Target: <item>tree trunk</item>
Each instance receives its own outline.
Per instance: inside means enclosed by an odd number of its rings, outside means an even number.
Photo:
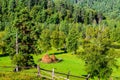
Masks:
[[[18,55],[18,33],[16,31],[16,55]],[[16,72],[18,72],[18,65],[16,65]]]
[[[98,80],[100,80],[100,77],[98,77]]]

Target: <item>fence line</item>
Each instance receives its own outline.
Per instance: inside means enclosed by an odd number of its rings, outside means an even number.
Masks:
[[[71,80],[68,78],[72,77],[77,78],[82,78],[86,80],[89,80],[90,76],[90,75],[89,73],[86,77],[82,76],[78,76],[70,74],[70,70],[68,73],[56,72],[54,69],[54,68],[51,70],[49,70],[42,68],[41,69],[39,65],[36,66],[38,67],[24,67],[18,66],[18,68],[24,68],[24,69],[28,68],[26,69],[31,68],[37,68],[37,72],[36,72],[38,77],[46,77],[46,78],[54,80],[57,79],[61,78],[65,80]],[[16,66],[0,66],[0,67],[7,68],[16,68]],[[47,75],[43,75],[42,76],[41,71],[44,71],[46,74],[51,76],[52,77],[45,76]],[[62,76],[56,76],[55,74],[65,75],[66,77],[66,78]],[[35,73],[35,72],[34,71],[34,73]]]

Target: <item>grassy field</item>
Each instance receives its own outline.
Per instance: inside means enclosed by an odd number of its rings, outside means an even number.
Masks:
[[[39,61],[37,60],[41,59],[44,54],[34,55],[33,55],[35,63],[39,64],[41,68],[42,68],[49,70],[53,70],[51,69],[55,68],[55,71],[64,73],[68,73],[69,70],[70,72],[70,74],[78,76],[81,76],[86,74],[84,61],[79,58],[78,56],[74,55],[73,55],[70,53],[62,53],[60,50],[59,52],[54,50],[48,52],[50,55],[54,53],[55,54],[57,58],[61,58],[63,61],[56,63],[54,63],[46,64]],[[9,56],[5,56],[7,57],[0,57],[0,66],[14,66],[11,61]],[[120,77],[120,68],[116,69],[114,69],[112,76],[114,76],[115,80],[119,80],[120,78],[118,79],[116,78]],[[13,71],[13,68],[0,68],[0,71]],[[29,70],[22,71],[25,73],[28,72],[33,72],[37,70],[35,69],[31,69]],[[119,58],[117,63],[120,65],[120,60]],[[76,79],[72,78],[72,80],[79,80],[81,79]]]
[[[84,62],[80,59],[75,56],[76,55],[66,54],[59,54],[61,55],[56,55],[57,58],[62,58],[63,61],[56,63],[47,64],[40,62],[36,61],[40,58],[41,58],[41,54],[40,56],[34,56],[35,58],[36,63],[40,64],[41,67],[46,69],[53,70],[51,69],[55,68],[55,70],[61,72],[68,73],[69,70],[71,74],[78,75],[79,76],[83,74],[87,74],[85,72],[84,66]]]
[[[70,74],[73,75],[80,76],[84,74],[86,74],[84,65],[84,61],[83,61],[77,57],[77,56],[66,53],[64,54],[56,53],[56,57],[58,58],[62,58],[63,61],[56,63],[54,63],[46,64],[39,61],[38,60],[45,54],[39,55],[33,55],[34,57],[35,62],[41,66],[39,67],[49,70],[53,70],[51,69],[55,68],[55,71],[65,73],[67,74],[69,70],[70,72]],[[3,63],[1,64],[0,65],[1,66],[13,66],[11,62],[10,57],[6,56],[8,57],[0,57],[0,63]],[[0,71],[4,71],[2,72],[7,71],[11,71],[14,69],[12,68],[0,68]],[[37,70],[35,69],[29,69],[31,70],[27,70],[23,71],[26,73],[27,72],[34,72]]]

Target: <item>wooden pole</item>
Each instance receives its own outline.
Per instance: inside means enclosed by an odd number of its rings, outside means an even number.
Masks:
[[[71,71],[68,71],[67,78],[66,80],[69,80],[70,72]]]
[[[54,67],[52,70],[52,80],[54,80]]]
[[[90,74],[88,74],[86,78],[86,80],[89,80]]]
[[[16,55],[18,55],[18,33],[16,31]],[[16,72],[18,72],[18,65],[16,65]]]
[[[39,77],[41,77],[40,71],[40,67],[41,66],[37,65],[38,74],[36,75]]]

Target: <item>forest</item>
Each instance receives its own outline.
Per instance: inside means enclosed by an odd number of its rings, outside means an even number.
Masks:
[[[10,61],[12,62],[11,65],[14,65],[28,67],[28,66],[32,67],[37,65],[35,60],[34,55],[39,55],[41,56],[47,53],[49,54],[51,50],[54,50],[58,52],[62,51],[64,53],[58,55],[69,55],[66,57],[73,56],[77,56],[77,60],[78,59],[82,60],[85,66],[85,73],[79,75],[87,74],[86,75],[90,74],[90,76],[91,80],[109,80],[111,77],[116,80],[120,80],[120,76],[119,75],[119,79],[112,77],[115,69],[120,73],[120,4],[120,0],[0,0],[0,60],[0,66],[5,66],[3,65],[2,64],[2,58],[5,57],[9,57]],[[56,52],[52,51],[53,55]],[[80,68],[80,65],[76,65]],[[78,79],[74,79],[72,80],[76,80]],[[64,56],[62,56],[63,58],[64,59]],[[63,61],[61,63],[65,61],[63,60]],[[44,65],[43,62],[42,65]]]

